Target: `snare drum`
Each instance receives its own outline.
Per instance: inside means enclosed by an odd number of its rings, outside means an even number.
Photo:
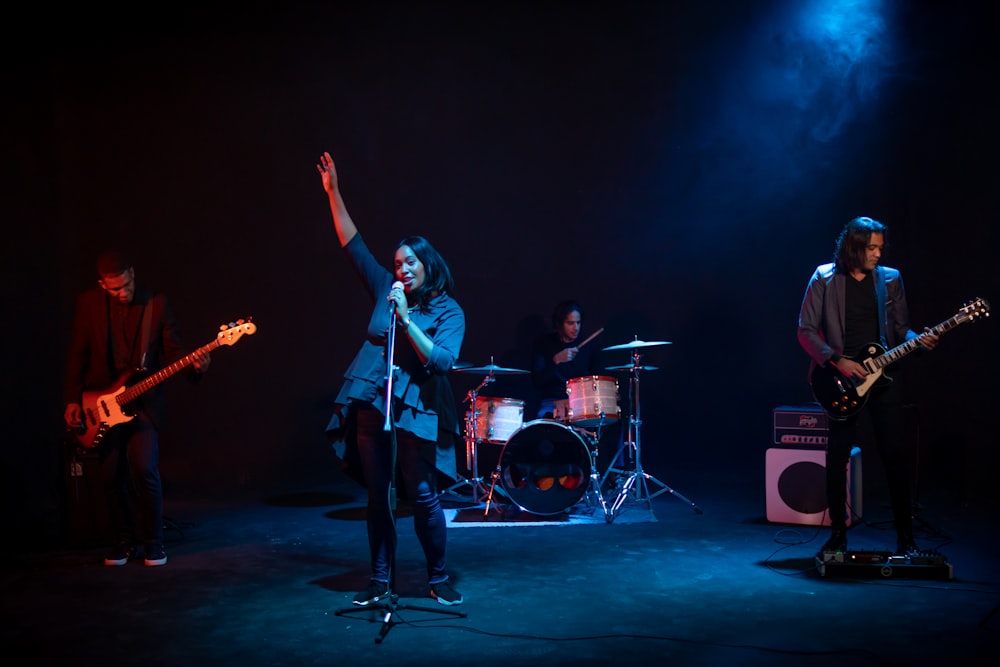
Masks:
[[[485,442],[497,444],[506,443],[510,436],[523,425],[524,401],[510,398],[501,398],[477,396],[475,407],[475,432],[476,442]]]
[[[568,405],[568,421],[572,424],[582,426],[599,426],[611,421],[617,421],[620,417],[620,409],[618,405],[618,382],[614,377],[593,375],[571,379],[567,383]]]

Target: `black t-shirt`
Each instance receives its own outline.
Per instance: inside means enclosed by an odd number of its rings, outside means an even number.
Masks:
[[[844,355],[851,357],[856,356],[868,343],[879,342],[878,312],[876,295],[874,285],[873,273],[869,272],[860,282],[849,275],[846,281],[845,298],[845,344]]]
[[[558,352],[576,345],[586,338],[581,338],[565,344],[554,331],[538,337],[534,342],[532,350],[532,380],[538,390],[540,399],[567,399],[566,383],[573,378],[597,374],[597,353],[600,349],[592,341],[581,348],[571,362],[556,365],[552,359]]]

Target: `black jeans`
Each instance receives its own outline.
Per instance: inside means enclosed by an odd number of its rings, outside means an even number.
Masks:
[[[162,484],[158,466],[158,433],[150,421],[141,412],[130,421],[116,426],[108,434],[100,453],[101,476],[107,492],[110,519],[119,541],[144,544],[146,548],[156,545],[162,545],[164,538]]]
[[[833,529],[844,529],[846,524],[846,475],[852,447],[857,444],[858,422],[867,413],[870,417],[877,450],[887,477],[887,483],[897,536],[901,539],[912,540],[912,504],[909,466],[910,458],[910,444],[904,434],[904,411],[900,389],[896,383],[882,380],[871,389],[866,405],[858,414],[841,421],[831,419],[829,423],[829,437],[826,461],[826,477],[828,505]]]
[[[383,415],[374,408],[358,408],[357,437],[359,453],[368,492],[367,522],[373,580],[390,583],[396,536],[395,523],[389,497],[392,467],[392,446],[391,433],[384,431]],[[446,569],[447,522],[436,491],[434,466],[420,456],[422,440],[405,431],[397,430],[396,460],[402,475],[403,488],[412,505],[415,531],[426,558],[428,580],[430,584],[440,583],[449,578]]]

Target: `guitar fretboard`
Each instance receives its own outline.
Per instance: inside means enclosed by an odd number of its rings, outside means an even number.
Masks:
[[[895,362],[920,348],[919,340],[915,338],[907,341],[895,347],[883,354],[873,358],[872,362],[877,369],[883,368],[888,365]],[[952,329],[962,323],[969,320],[969,316],[964,312],[958,314],[931,328],[931,332],[938,336]]]
[[[215,340],[210,343],[187,355],[129,387],[124,391],[116,395],[116,400],[121,407],[133,401],[145,392],[184,369],[193,364],[196,354],[210,352],[220,346],[219,340]]]

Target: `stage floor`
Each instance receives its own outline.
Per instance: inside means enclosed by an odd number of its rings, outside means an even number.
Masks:
[[[813,558],[828,533],[821,527],[767,523],[761,474],[681,474],[666,480],[697,505],[702,514],[668,493],[629,507],[611,523],[599,514],[540,518],[513,511],[506,520],[476,520],[480,510],[449,502],[449,566],[455,585],[466,597],[463,606],[443,607],[430,598],[408,508],[400,504],[396,591],[401,605],[461,612],[462,617],[399,608],[387,626],[381,613],[339,613],[368,582],[364,490],[348,481],[291,490],[256,500],[204,501],[167,496],[169,564],[156,569],[137,561],[116,569],[102,566],[104,547],[42,544],[6,547],[3,575],[3,643],[10,656],[26,656],[31,664],[182,666],[486,665],[864,665],[991,664],[999,645],[996,519],[928,502],[919,516],[917,542],[944,554],[953,568],[953,579],[821,577]],[[865,498],[867,516],[848,532],[851,549],[885,550],[895,546],[887,509],[875,498]]]

